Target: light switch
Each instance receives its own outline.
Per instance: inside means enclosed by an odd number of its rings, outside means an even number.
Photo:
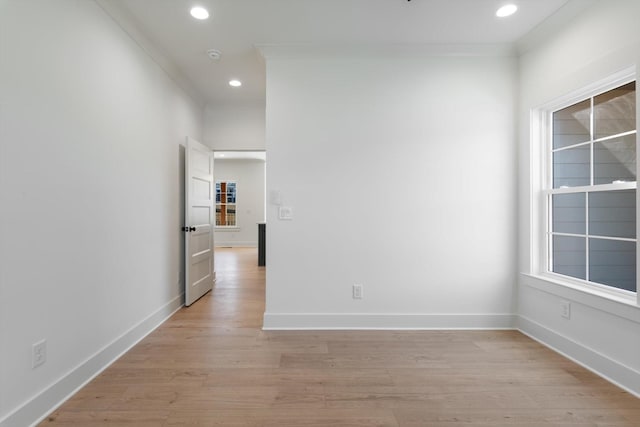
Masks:
[[[271,203],[278,206],[282,205],[282,195],[280,191],[276,190],[272,190],[270,194],[270,199]]]
[[[293,218],[293,211],[292,207],[285,206],[281,206],[280,208],[279,206],[279,216],[278,216],[280,220],[292,220]]]

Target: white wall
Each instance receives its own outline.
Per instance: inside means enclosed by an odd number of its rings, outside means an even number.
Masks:
[[[525,53],[520,60],[521,97],[520,108],[520,272],[536,274],[538,268],[533,257],[531,236],[541,228],[539,220],[540,212],[530,213],[534,207],[531,201],[540,198],[537,167],[532,167],[538,147],[535,140],[530,139],[530,110],[592,84],[630,66],[637,66],[640,58],[640,27],[637,23],[640,12],[640,2],[633,0],[613,0],[597,3],[578,17],[567,27],[549,36],[536,47]],[[523,331],[552,346],[640,395],[640,308],[607,300],[523,274],[519,280],[519,312]],[[560,316],[560,300],[572,302],[572,316],[569,321]]]
[[[233,247],[240,247],[245,246],[258,247],[258,229],[257,222],[264,222],[265,180],[265,162],[261,160],[247,159],[216,159],[214,165],[214,173],[216,181],[235,181],[237,185],[237,199],[236,212],[237,226],[229,230],[215,230],[214,241],[216,246]]]
[[[349,57],[296,57],[267,53],[267,150],[269,157],[267,192],[280,191],[285,205],[293,206],[294,220],[278,221],[276,205],[267,205],[267,299],[264,328],[345,327],[510,327],[512,320],[516,274],[516,152],[514,119],[516,67],[514,59],[499,57],[379,57],[356,55]],[[364,299],[355,301],[350,295],[353,283],[364,285]]]
[[[222,104],[220,105],[208,105],[205,110],[204,143],[216,150],[265,150],[265,106],[261,104]]]
[[[1,207],[0,270],[0,426],[29,425],[181,305],[181,271],[183,168],[185,135],[202,138],[202,109],[176,87],[169,77],[91,0],[50,0],[1,1],[0,6],[0,50],[1,154],[0,181]],[[47,362],[36,369],[31,368],[31,345],[38,340],[47,339]]]

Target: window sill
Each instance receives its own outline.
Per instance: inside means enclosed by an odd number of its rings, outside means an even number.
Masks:
[[[593,288],[589,286],[560,279],[549,275],[539,274],[520,273],[523,280],[519,281],[521,285],[527,286],[552,295],[579,303],[610,314],[640,323],[640,305],[638,305],[637,295],[624,295]]]
[[[230,227],[232,226],[226,227],[222,227],[216,226],[213,231],[233,232],[236,232],[241,230],[240,227]]]

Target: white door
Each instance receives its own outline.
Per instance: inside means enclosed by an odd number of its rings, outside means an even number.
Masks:
[[[185,176],[185,219],[186,223],[183,229],[186,235],[185,246],[185,304],[189,306],[212,289],[215,278],[213,240],[214,223],[215,191],[213,171],[213,153],[211,149],[191,138],[187,137]]]

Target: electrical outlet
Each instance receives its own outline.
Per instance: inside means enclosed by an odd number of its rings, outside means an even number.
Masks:
[[[32,368],[36,368],[46,362],[46,340],[42,340],[37,342],[32,345]]]
[[[570,319],[571,315],[571,303],[567,301],[561,301],[561,315],[563,318]]]
[[[354,284],[352,288],[352,295],[353,299],[362,299],[363,295],[363,286],[360,284]]]

